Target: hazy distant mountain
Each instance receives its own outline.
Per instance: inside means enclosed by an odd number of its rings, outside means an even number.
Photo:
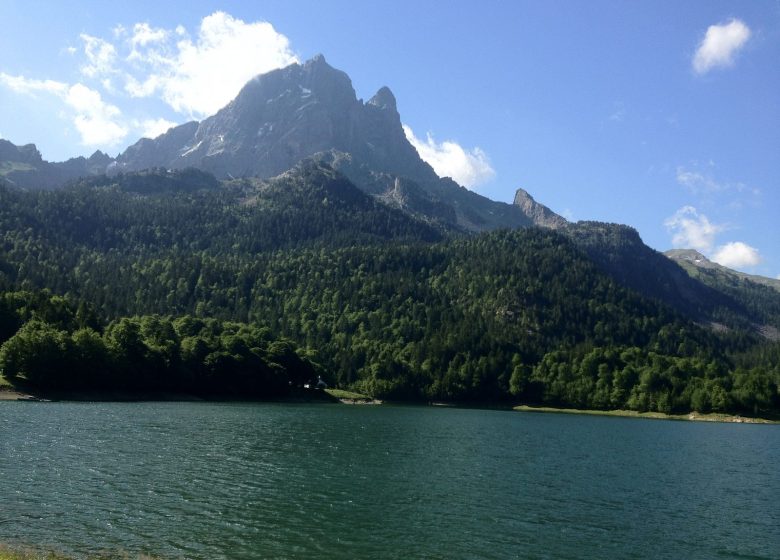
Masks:
[[[46,189],[58,187],[69,180],[80,177],[104,173],[107,166],[114,160],[107,155],[97,150],[90,158],[79,157],[70,159],[64,162],[53,163],[45,161],[34,144],[17,146],[7,140],[0,139],[0,177],[10,184],[22,188],[42,188]]]
[[[609,274],[621,284],[637,291],[647,297],[662,301],[694,320],[718,328],[723,327],[754,330],[769,338],[776,338],[780,332],[780,294],[771,288],[740,277],[733,271],[712,263],[713,268],[697,268],[702,274],[691,274],[690,265],[686,259],[670,258],[644,244],[637,231],[629,226],[594,222],[577,222],[560,230],[567,235]],[[698,254],[701,263],[707,259]]]
[[[668,258],[676,262],[693,276],[702,279],[702,275],[719,276],[723,279],[733,283],[739,282],[740,280],[752,282],[773,288],[780,291],[780,280],[757,275],[752,275],[732,269],[711,261],[697,251],[692,249],[675,249],[664,252]]]
[[[448,178],[439,178],[406,139],[392,92],[384,86],[367,102],[357,99],[349,77],[343,72],[332,68],[321,55],[301,65],[296,64],[259,76],[247,83],[235,99],[217,113],[201,122],[191,122],[174,128],[155,139],[142,139],[119,156],[111,171],[133,171],[159,166],[173,169],[191,166],[211,172],[219,178],[254,176],[265,178],[280,174],[305,158],[314,156],[342,172],[361,189],[417,216],[475,231],[506,227],[521,227],[539,223],[524,213],[523,207],[493,201],[468,190]],[[544,215],[544,225],[555,223],[548,213]]]

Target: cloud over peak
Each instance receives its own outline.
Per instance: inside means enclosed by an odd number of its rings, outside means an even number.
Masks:
[[[717,251],[712,255],[712,260],[726,267],[735,268],[749,267],[758,265],[762,260],[758,250],[742,242],[729,242],[719,247]]]
[[[433,167],[434,171],[441,177],[450,177],[463,186],[472,189],[487,182],[495,177],[495,172],[486,153],[479,147],[464,149],[459,143],[449,140],[438,143],[429,132],[425,141],[416,137],[411,127],[403,124],[403,129],[408,140],[415,147],[421,158]]]
[[[672,243],[675,248],[692,248],[710,256],[711,260],[724,266],[732,268],[740,268],[756,266],[762,262],[762,257],[757,249],[741,241],[732,241],[715,247],[716,236],[720,233],[727,230],[727,226],[712,223],[705,215],[701,214],[693,206],[686,206],[681,208],[663,223],[672,235]]]
[[[213,114],[234,98],[244,84],[257,75],[298,61],[286,36],[277,32],[270,23],[262,21],[247,23],[224,12],[219,11],[203,18],[194,40],[181,25],[174,30],[154,29],[147,23],[136,24],[128,40],[131,50],[125,61],[129,63],[126,72],[126,92],[134,97],[147,97],[158,95],[177,112],[189,117],[202,118]]]
[[[681,208],[663,223],[672,235],[673,246],[677,248],[692,248],[704,253],[710,252],[713,248],[716,234],[725,230],[724,226],[711,223],[707,216],[700,214],[693,206],[686,206]]]
[[[702,75],[717,67],[728,67],[733,65],[735,56],[744,46],[751,36],[751,30],[745,23],[738,19],[733,19],[727,23],[709,26],[704,37],[698,47],[692,61],[693,68],[696,74]]]
[[[80,56],[79,67],[83,82],[72,83],[10,75],[0,71],[0,85],[18,94],[33,97],[48,95],[59,99],[63,105],[62,114],[71,121],[85,146],[107,148],[115,145],[126,138],[131,131],[151,138],[161,134],[176,123],[156,115],[125,116],[115,103],[132,98],[157,98],[186,118],[203,118],[216,112],[236,96],[245,83],[257,75],[298,61],[287,38],[276,31],[270,23],[259,21],[247,23],[224,12],[218,11],[203,18],[192,37],[181,24],[173,29],[156,28],[147,22],[140,22],[128,27],[117,25],[108,39],[83,33],[79,35],[81,49],[69,48],[71,56]]]

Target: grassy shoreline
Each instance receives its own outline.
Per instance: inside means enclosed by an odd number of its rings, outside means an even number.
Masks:
[[[351,391],[340,389],[330,389],[325,389],[326,393],[340,402],[344,404],[367,404],[371,405],[382,404],[383,401],[379,400],[367,395]]]
[[[113,551],[87,555],[86,557],[81,555],[76,556],[72,556],[50,549],[18,545],[12,545],[0,543],[0,560],[76,560],[76,558],[84,558],[87,560],[155,560],[155,558],[144,554],[131,554],[119,551]]]
[[[597,410],[575,409],[522,405],[517,405],[512,410],[523,412],[546,413],[557,413],[602,416],[654,419],[661,420],[687,421],[733,423],[768,424],[780,424],[778,420],[773,419],[749,417],[720,413],[704,413],[693,412],[685,414],[668,414],[657,412],[640,412],[628,410]]]

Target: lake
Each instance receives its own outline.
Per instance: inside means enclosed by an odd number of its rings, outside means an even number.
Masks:
[[[53,403],[1,402],[0,407],[0,542],[48,547],[77,556],[98,553],[147,554],[161,558],[236,559],[261,558],[676,558],[780,558],[780,426],[718,424],[433,407],[212,403]]]

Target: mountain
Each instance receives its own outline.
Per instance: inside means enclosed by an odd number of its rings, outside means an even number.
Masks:
[[[113,161],[111,157],[98,150],[88,158],[80,157],[70,159],[64,162],[53,163],[44,160],[34,144],[17,146],[7,140],[0,139],[0,179],[4,179],[6,183],[22,188],[40,188],[49,189],[58,187],[70,180],[86,176],[104,173],[106,169]]]
[[[780,410],[778,347],[755,335],[754,321],[771,319],[771,300],[751,303],[702,284],[666,257],[647,248],[633,229],[612,224],[580,223],[557,229],[527,228],[455,236],[376,199],[326,163],[308,159],[272,179],[246,178],[219,181],[204,170],[162,168],[82,179],[57,190],[0,188],[0,374],[13,381],[22,377],[44,389],[122,387],[154,389],[197,386],[210,394],[227,385],[242,394],[263,367],[289,355],[288,373],[319,371],[330,382],[389,399],[515,401],[561,406],[688,412],[713,410],[773,414]],[[728,330],[703,328],[702,323],[720,313]],[[690,294],[698,324],[680,310]],[[402,180],[397,187],[401,200],[408,194]],[[291,340],[301,351],[288,352],[286,340]],[[313,360],[302,371],[298,359]],[[707,297],[722,298],[716,306]]]
[[[534,224],[538,226],[554,229],[563,228],[568,224],[567,220],[555,213],[547,207],[537,202],[528,192],[521,188],[517,189],[513,204],[521,209],[525,215],[529,217]]]
[[[747,281],[773,288],[780,291],[780,279],[774,279],[762,276],[749,274],[728,268],[717,263],[711,261],[697,251],[692,249],[673,249],[664,253],[667,257],[680,265],[692,276],[701,279],[718,276],[732,284],[738,284],[742,281]]]
[[[536,224],[533,217],[526,215],[522,206],[493,201],[466,189],[449,178],[439,178],[429,164],[424,162],[404,134],[394,95],[384,86],[367,102],[358,99],[348,75],[332,67],[320,55],[302,64],[296,64],[261,75],[247,83],[235,99],[214,115],[202,121],[183,124],[154,139],[143,139],[126,149],[110,167],[109,172],[136,171],[152,167],[179,168],[194,167],[210,172],[219,178],[257,177],[268,178],[286,171],[305,158],[312,157],[324,161],[344,174],[361,189],[417,216],[468,231],[479,231],[505,227],[522,227]],[[549,222],[555,221],[547,212],[543,218]]]
[[[649,298],[661,301],[696,321],[716,329],[733,329],[756,332],[768,338],[776,338],[775,334],[780,327],[780,293],[770,288],[742,278],[737,282],[723,280],[722,275],[702,274],[691,275],[680,264],[685,261],[670,258],[644,244],[636,230],[625,225],[581,221],[575,224],[570,224],[561,230],[596,263],[619,283],[636,291]]]
[[[153,139],[144,138],[129,147],[114,160],[99,150],[88,158],[80,157],[57,163],[45,162],[34,145],[16,146],[0,139],[0,181],[23,188],[55,188],[77,178],[105,173],[112,175],[155,168],[174,169],[195,168],[211,173],[221,180],[248,177],[269,178],[279,175],[308,157],[321,161],[344,174],[356,186],[387,204],[439,227],[471,232],[532,226],[559,227],[566,223],[564,219],[536,202],[522,189],[518,190],[514,205],[494,201],[469,190],[447,177],[439,178],[405,137],[394,94],[384,86],[367,102],[358,99],[347,74],[330,66],[321,54],[303,64],[295,64],[258,76],[247,83],[234,100],[214,115],[202,121],[182,124]]]
[[[753,318],[755,327],[764,337],[774,340],[780,340],[780,281],[760,276],[752,275],[733,270],[711,261],[697,251],[688,249],[669,250],[665,254],[670,260],[676,263],[698,282],[737,303],[742,314]]]

